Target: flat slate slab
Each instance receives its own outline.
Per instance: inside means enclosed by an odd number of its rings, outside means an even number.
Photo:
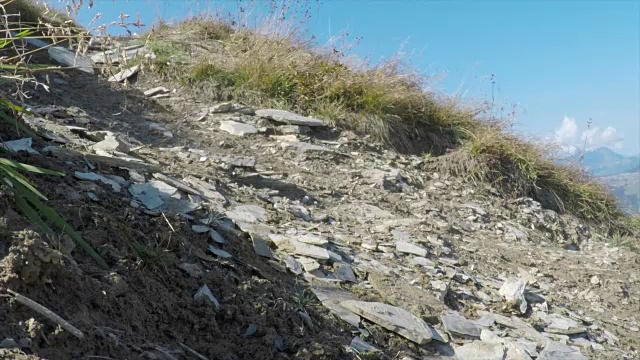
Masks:
[[[262,109],[260,110],[256,110],[256,115],[265,118],[278,122],[280,122],[292,125],[299,125],[311,127],[318,127],[327,125],[323,120],[307,117],[287,111],[274,109]]]
[[[294,252],[295,254],[321,260],[329,260],[330,257],[326,249],[314,245],[303,243],[298,241],[290,240],[290,244],[294,246]]]
[[[446,313],[441,319],[445,330],[450,334],[470,338],[476,338],[479,340],[482,328],[474,322],[465,318],[461,315],[457,313]]]
[[[311,289],[321,303],[340,318],[355,327],[359,327],[360,317],[347,309],[340,304],[344,301],[353,300],[358,300],[351,292],[334,285],[326,283],[316,283],[311,288]]]
[[[503,345],[499,343],[491,343],[476,341],[457,348],[455,349],[456,359],[461,360],[503,360],[505,355],[505,349]]]
[[[396,250],[399,252],[411,254],[416,255],[420,257],[424,257],[427,255],[428,251],[425,249],[417,245],[408,242],[403,240],[400,240],[396,242]]]
[[[420,345],[430,342],[433,336],[431,329],[424,321],[403,309],[379,302],[369,302],[349,300],[341,302],[342,306],[360,316],[402,336]]]
[[[230,121],[224,121],[220,122],[220,130],[224,131],[230,134],[238,136],[243,136],[255,134],[259,131],[252,125],[243,123],[229,120]]]
[[[57,46],[53,46],[48,49],[48,55],[52,58],[57,62],[63,65],[70,67],[78,67],[79,70],[90,74],[94,74],[93,62],[87,57],[68,50],[62,47]]]

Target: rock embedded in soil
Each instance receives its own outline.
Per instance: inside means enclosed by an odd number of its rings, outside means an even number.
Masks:
[[[94,73],[93,63],[91,59],[87,57],[80,54],[77,54],[59,46],[54,46],[47,49],[50,57],[62,65],[70,67],[78,67],[79,70],[93,75]]]
[[[558,342],[549,341],[545,347],[540,353],[537,360],[587,360],[587,357],[581,354],[580,350]]]
[[[123,70],[115,74],[108,79],[108,81],[113,82],[121,82],[131,77],[137,73],[140,69],[140,65],[136,65],[129,68]]]
[[[299,262],[293,257],[289,255],[285,257],[284,261],[288,269],[293,273],[297,275],[299,275],[303,273],[302,267],[301,266]]]
[[[165,94],[170,92],[170,90],[165,87],[161,86],[153,88],[152,88],[145,91],[143,93],[145,96],[150,97],[160,94]]]
[[[396,250],[403,253],[412,254],[420,257],[424,257],[428,254],[427,250],[421,247],[402,240],[396,242]]]
[[[213,294],[207,285],[203,285],[196,293],[194,296],[194,300],[197,302],[204,302],[212,306],[217,310],[221,309],[220,308],[220,305],[217,299]]]
[[[253,247],[256,254],[263,257],[270,258],[272,257],[272,253],[270,248],[266,241],[265,241],[258,236],[251,236],[252,240]]]
[[[360,337],[357,336],[352,339],[350,346],[353,349],[358,353],[376,352],[380,352],[380,350],[360,338]]]
[[[225,243],[225,239],[216,231],[212,229],[209,230],[210,234],[210,238],[215,242],[219,244],[223,244]]]
[[[290,244],[294,246],[294,250],[293,250],[295,254],[321,260],[329,260],[330,258],[327,250],[318,246],[316,246],[304,243],[298,241],[290,240]]]
[[[441,317],[445,331],[453,335],[460,336],[466,338],[472,338],[479,339],[481,334],[481,327],[474,322],[465,318],[461,315],[457,313],[453,312],[449,312]]]
[[[505,282],[499,290],[499,294],[503,296],[509,306],[512,306],[516,308],[523,314],[527,311],[527,302],[524,295],[527,283],[525,280],[512,278],[505,281]]]
[[[234,257],[233,256],[227,252],[212,245],[211,245],[206,249],[210,252],[214,254],[219,257],[227,259],[230,258]]]
[[[488,343],[480,341],[474,341],[474,342],[455,348],[456,360],[504,360],[505,354],[505,350],[503,345],[499,343]]]
[[[322,120],[303,116],[294,113],[282,110],[272,109],[261,109],[255,111],[256,115],[262,117],[278,122],[285,123],[291,125],[299,125],[311,127],[319,127],[328,125]]]
[[[357,282],[356,276],[355,275],[351,266],[347,264],[339,264],[341,265],[336,265],[335,270],[334,268],[333,274],[336,278],[342,281],[350,282],[354,283]]]
[[[259,131],[252,125],[238,122],[229,120],[220,122],[220,130],[224,131],[230,134],[238,136],[243,136],[255,134]]]
[[[378,302],[369,302],[348,300],[341,302],[342,306],[360,316],[402,336],[420,345],[430,342],[433,336],[430,328],[424,321],[405,310],[394,306]]]
[[[105,184],[110,186],[114,192],[121,192],[121,186],[117,182],[106,177],[102,175],[91,172],[85,173],[76,171],[74,174],[75,177],[82,180],[99,181]]]
[[[359,327],[360,321],[360,317],[341,305],[343,301],[352,300],[358,300],[351,292],[343,289],[334,284],[328,283],[316,283],[311,286],[311,290],[322,304],[341,319],[354,327]]]

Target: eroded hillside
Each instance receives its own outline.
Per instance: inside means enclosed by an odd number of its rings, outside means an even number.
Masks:
[[[52,238],[24,220],[11,196],[2,196],[0,266],[2,356],[6,358],[39,359],[405,359],[631,359],[638,358],[640,282],[638,259],[626,236],[608,237],[600,226],[581,217],[555,212],[529,197],[514,197],[490,176],[464,176],[464,171],[479,166],[474,149],[452,146],[440,156],[411,155],[394,150],[385,139],[358,126],[350,130],[337,119],[304,116],[273,106],[263,108],[264,98],[241,97],[234,85],[212,81],[186,82],[157,66],[197,60],[201,53],[184,50],[162,53],[158,41],[108,44],[119,67],[96,47],[83,58],[84,69],[36,75],[52,89],[30,88],[23,121],[38,134],[29,141],[8,124],[1,128],[9,159],[64,172],[63,178],[34,174],[26,175],[107,264],[105,270],[64,234]],[[19,293],[49,309],[60,318],[40,314],[14,294]],[[39,51],[33,61],[44,63],[64,52]],[[161,46],[183,47],[178,37],[164,38]],[[211,55],[217,41],[203,42]],[[63,319],[73,327],[62,329]]]

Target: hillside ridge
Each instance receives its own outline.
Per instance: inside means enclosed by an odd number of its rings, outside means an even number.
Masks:
[[[468,117],[470,113],[440,99],[422,97],[390,67],[354,73],[299,45],[234,31],[227,24],[194,18],[174,26],[163,25],[138,39],[95,38],[87,52],[70,62],[74,49],[59,45],[53,52],[28,42],[32,65],[58,62],[62,70],[33,75],[51,89],[27,85],[29,98],[15,99],[15,89],[2,89],[2,95],[23,107],[19,120],[35,134],[27,136],[13,125],[2,123],[4,159],[62,172],[63,177],[28,173],[24,175],[105,263],[106,268],[64,231],[52,236],[25,219],[10,187],[1,187],[0,233],[7,243],[0,245],[0,291],[8,299],[0,304],[0,354],[4,358],[29,359],[114,358],[143,359],[517,359],[633,359],[638,357],[640,278],[634,229],[602,190],[573,169],[552,166],[536,154],[538,150],[507,134],[499,142],[490,141],[502,128]],[[263,56],[289,54],[286,68],[275,62],[267,78],[265,64],[254,57],[260,49]],[[416,153],[393,142],[431,140],[431,155]],[[377,91],[390,83],[396,91],[414,96],[406,101]],[[44,316],[14,293],[37,302],[59,317]],[[564,189],[570,201],[558,202],[547,189]],[[333,79],[338,75],[345,82],[308,88],[314,81]],[[409,136],[411,122],[423,131]],[[321,103],[312,96],[321,94],[332,101]],[[514,154],[522,154],[523,162],[512,162]],[[579,204],[596,199],[600,204]]]

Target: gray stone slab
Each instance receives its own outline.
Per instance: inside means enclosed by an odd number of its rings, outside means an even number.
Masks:
[[[479,339],[481,334],[481,327],[474,322],[457,313],[451,312],[443,315],[441,319],[445,330],[452,335],[462,336],[462,337]]]
[[[426,322],[403,309],[379,302],[369,302],[348,300],[342,302],[341,305],[352,312],[365,318],[418,344],[422,345],[431,341],[433,335],[430,328]]]
[[[300,125],[304,126],[313,127],[326,126],[327,124],[322,120],[303,116],[288,111],[273,109],[261,109],[255,111],[256,115],[265,118],[278,122],[280,122],[292,125]]]
[[[505,354],[505,349],[503,345],[499,343],[489,343],[478,341],[476,341],[454,349],[457,360],[504,360]]]
[[[255,134],[259,131],[252,125],[238,122],[229,120],[230,121],[224,121],[220,122],[220,130],[224,131],[230,134],[238,136],[243,136]]]

